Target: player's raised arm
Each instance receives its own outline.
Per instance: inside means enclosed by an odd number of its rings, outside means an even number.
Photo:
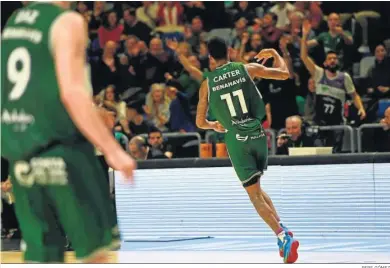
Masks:
[[[85,137],[105,154],[108,162],[114,168],[123,172],[125,176],[131,178],[133,168],[135,168],[135,164],[131,159],[121,148],[103,122],[95,108],[90,104],[93,102],[92,97],[85,88],[85,68],[87,37],[86,23],[82,16],[74,12],[67,12],[58,19],[51,28],[51,40],[53,53],[55,60],[55,67],[60,89],[60,98],[72,120]]]
[[[312,76],[316,75],[315,74],[315,66],[316,66],[312,59],[308,56],[307,39],[309,34],[311,30],[311,26],[309,21],[305,21],[303,22],[302,31],[301,46],[301,50],[300,55],[301,53],[301,59],[304,63],[306,67]]]
[[[204,80],[201,85],[199,92],[199,100],[197,108],[196,120],[196,124],[198,128],[205,129],[212,129],[218,132],[224,133],[226,132],[222,125],[219,122],[215,121],[209,121],[205,118],[207,118],[208,106],[209,106],[208,101],[208,87],[207,80]]]
[[[246,68],[249,74],[252,78],[262,78],[278,80],[285,80],[289,78],[290,74],[286,64],[281,56],[273,49],[263,49],[254,57],[263,64],[254,63],[250,63],[245,65]],[[270,58],[274,58],[274,63],[272,68],[269,68],[262,65]]]

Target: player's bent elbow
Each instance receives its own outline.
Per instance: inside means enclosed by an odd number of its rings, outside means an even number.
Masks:
[[[290,76],[289,72],[283,72],[281,76],[282,80],[286,80],[290,78]]]
[[[205,128],[204,127],[204,122],[205,124],[204,120],[198,119],[196,119],[196,126],[201,129]]]

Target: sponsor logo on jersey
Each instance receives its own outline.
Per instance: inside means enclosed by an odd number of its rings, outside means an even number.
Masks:
[[[238,125],[236,124],[240,125],[244,124],[253,120],[255,119],[251,118],[245,118],[247,119],[237,120],[232,120],[232,125]]]
[[[13,109],[11,112],[6,109],[4,109],[1,116],[1,123],[4,124],[9,125],[13,125],[14,127],[14,131],[18,132],[22,132],[26,130],[28,126],[34,124],[35,120],[34,116],[31,114],[26,113],[23,109],[19,110]]]
[[[266,136],[264,132],[262,130],[261,133],[257,135],[251,136],[250,139],[253,140],[261,138]]]
[[[248,140],[248,136],[241,136],[238,134],[236,134],[236,139],[239,141],[243,141],[244,142]]]
[[[38,157],[30,159],[30,162],[22,161],[17,161],[15,164],[14,171],[15,177],[21,186],[27,187],[31,187],[35,184],[40,185],[55,185],[59,186],[68,184],[68,175],[66,169],[66,163],[62,158],[58,157]]]

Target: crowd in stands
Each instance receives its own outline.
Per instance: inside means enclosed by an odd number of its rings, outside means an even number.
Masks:
[[[285,143],[294,144],[293,135],[288,133],[289,125],[293,122],[302,125],[302,130],[311,125],[323,126],[348,124],[356,127],[364,123],[379,123],[384,116],[384,109],[389,105],[390,91],[390,22],[383,24],[384,13],[350,7],[346,13],[335,13],[348,5],[330,5],[326,2],[265,2],[231,1],[217,2],[213,1],[161,2],[121,2],[107,1],[75,2],[74,9],[85,17],[89,32],[89,46],[87,52],[95,101],[98,106],[115,111],[116,116],[114,130],[125,135],[128,141],[126,148],[133,156],[137,150],[140,159],[160,157],[166,153],[151,153],[150,132],[157,130],[161,133],[174,132],[186,133],[199,132],[204,137],[205,133],[194,126],[199,85],[215,67],[208,61],[207,41],[214,36],[223,37],[230,46],[229,54],[231,60],[246,63],[253,61],[256,54],[263,48],[274,48],[280,53],[288,64],[291,74],[288,80],[280,81],[263,79],[255,81],[266,103],[266,115],[263,126],[282,134]],[[318,67],[328,69],[324,64],[329,52],[334,52],[337,59],[337,71],[344,73],[352,83],[348,88],[356,93],[364,105],[364,114],[356,107],[353,95],[346,94],[345,99],[334,107],[317,100],[320,77],[315,77],[302,60],[301,46],[303,35],[302,31],[304,22],[310,26],[305,38],[309,56]],[[342,130],[335,139],[325,134],[316,145],[335,146],[335,152],[342,152],[346,149],[333,143],[341,143],[344,136]],[[343,113],[342,121],[332,121],[322,117],[321,109],[328,113]],[[367,144],[370,150],[381,150],[373,145]],[[278,152],[286,152],[281,147]],[[116,134],[123,141],[123,136]],[[277,144],[282,144],[280,137]],[[219,135],[218,140],[223,140]]]

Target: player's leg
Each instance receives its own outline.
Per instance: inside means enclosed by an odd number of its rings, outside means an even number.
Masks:
[[[278,220],[275,216],[273,211],[264,198],[263,191],[260,187],[260,175],[256,175],[251,179],[251,183],[244,186],[252,203],[259,215],[275,233],[277,236],[284,230],[280,225]]]
[[[60,230],[51,201],[48,197],[43,186],[34,185],[32,177],[27,174],[22,174],[18,171],[15,177],[15,170],[21,170],[21,164],[26,168],[27,162],[12,165],[11,176],[15,198],[15,210],[22,233],[22,244],[21,249],[24,253],[24,261],[30,263],[59,263],[64,261],[64,248],[65,240]]]
[[[295,262],[298,257],[297,250],[298,245],[299,247],[299,242],[292,239],[293,235],[288,229],[285,225],[283,225],[278,214],[274,205],[271,199],[261,186],[260,183],[260,175],[257,182],[262,194],[265,201],[272,211],[275,218],[278,221],[279,225],[283,230],[281,234],[283,235],[278,235],[277,243],[279,247],[279,252],[280,256],[284,258],[284,261],[290,263]],[[268,161],[268,149],[265,137],[261,137],[256,139],[251,139],[251,145],[250,143],[251,153],[255,159],[257,165],[256,169],[262,172],[267,169]],[[284,244],[283,233],[286,234],[286,240],[288,241],[287,246]],[[284,252],[287,247],[288,252]],[[277,232],[280,234],[280,228]]]
[[[62,146],[58,150],[54,150],[46,155],[49,157],[61,155],[65,163],[65,172],[68,180],[68,184],[63,186],[51,187],[49,193],[55,204],[59,219],[75,251],[76,259],[81,262],[90,263],[105,263],[109,261],[109,251],[120,246],[119,232],[109,196],[109,192],[107,188],[107,183],[103,171],[94,154],[92,146],[86,143],[81,143],[73,146]]]

